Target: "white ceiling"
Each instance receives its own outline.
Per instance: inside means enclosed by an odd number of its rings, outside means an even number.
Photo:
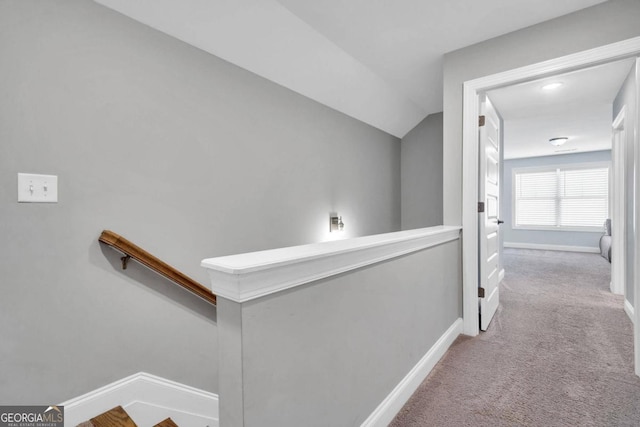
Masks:
[[[338,0],[95,0],[106,6],[310,98],[401,138],[427,115],[442,110],[442,58],[444,53],[600,3],[605,0],[539,0],[526,2],[509,0],[408,0],[402,1]]]
[[[504,119],[504,155],[506,159],[543,156],[603,150],[611,149],[612,103],[634,63],[634,59],[628,59],[561,75],[493,90],[486,94]],[[555,137],[569,137],[568,142],[558,148],[553,146],[547,141]],[[541,88],[550,82],[559,82],[563,85],[556,90],[546,91]]]

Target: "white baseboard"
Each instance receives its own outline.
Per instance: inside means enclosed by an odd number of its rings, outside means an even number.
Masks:
[[[140,372],[78,397],[69,400],[60,404],[64,407],[65,425],[75,426],[117,406],[122,406],[137,424],[143,426],[152,426],[170,416],[179,425],[183,426],[206,427],[218,427],[218,395],[145,373]]]
[[[504,278],[505,274],[505,270],[503,269],[502,268],[499,272],[498,277],[498,283],[500,283]]]
[[[510,242],[504,242],[503,246],[506,248],[533,249],[539,250],[562,251],[575,252],[596,253],[600,253],[600,249],[596,247],[578,246],[561,245],[539,244],[528,243]]]
[[[460,317],[446,331],[423,357],[402,380],[381,403],[362,424],[361,427],[384,427],[388,425],[435,366],[458,336],[463,332],[463,322]]]
[[[624,301],[624,310],[630,319],[632,323],[636,323],[634,321],[634,308],[629,301],[625,298]]]
[[[618,285],[612,280],[611,282],[610,280],[610,289],[611,293],[618,295],[624,295],[624,289],[622,288]]]

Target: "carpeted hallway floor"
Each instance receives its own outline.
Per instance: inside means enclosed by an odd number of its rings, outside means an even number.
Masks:
[[[640,379],[633,374],[633,334],[631,322],[623,310],[623,298],[609,293],[610,264],[597,254],[505,249],[504,254],[505,277],[501,285],[501,305],[488,331],[474,338],[460,337],[392,422],[393,427],[426,426],[640,426]]]

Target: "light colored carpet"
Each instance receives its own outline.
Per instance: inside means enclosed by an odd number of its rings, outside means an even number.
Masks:
[[[501,304],[487,332],[473,338],[460,337],[392,422],[393,427],[426,426],[640,426],[640,379],[633,374],[633,337],[632,324],[623,310],[623,298],[609,293],[610,264],[597,254],[505,249],[504,263],[506,274],[500,289]]]

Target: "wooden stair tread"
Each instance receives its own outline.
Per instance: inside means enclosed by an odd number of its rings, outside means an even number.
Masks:
[[[118,406],[106,412],[95,417],[90,420],[94,427],[137,427],[137,426],[121,406]]]
[[[168,418],[155,425],[154,427],[180,427],[170,418]]]

